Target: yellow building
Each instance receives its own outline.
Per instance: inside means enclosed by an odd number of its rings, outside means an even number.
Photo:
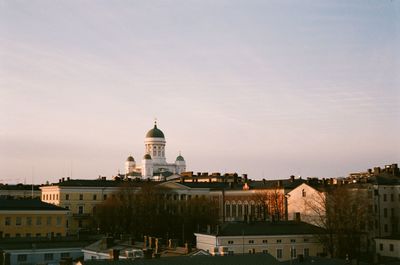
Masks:
[[[24,237],[28,238],[33,237],[59,237],[66,236],[68,232],[68,226],[69,210],[46,203],[36,199],[0,199],[0,238],[7,238]]]
[[[55,183],[48,186],[44,186],[40,188],[42,193],[41,196],[42,201],[56,205],[71,210],[70,234],[75,234],[84,229],[96,229],[93,225],[92,217],[96,210],[96,206],[120,191],[121,187],[125,186],[132,187],[132,190],[137,190],[139,183],[125,181],[107,180],[103,178],[93,180],[83,179],[61,179],[59,183]]]

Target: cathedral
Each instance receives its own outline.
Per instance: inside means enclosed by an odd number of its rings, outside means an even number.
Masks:
[[[125,176],[129,178],[137,178],[157,180],[162,180],[174,174],[179,174],[186,171],[186,163],[183,157],[179,153],[174,163],[167,163],[165,153],[166,142],[164,134],[161,130],[157,128],[157,124],[155,121],[154,127],[147,132],[145,139],[145,153],[141,162],[141,165],[136,165],[135,159],[131,156],[128,157],[125,163]]]

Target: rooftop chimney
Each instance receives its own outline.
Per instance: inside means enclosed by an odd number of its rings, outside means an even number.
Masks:
[[[118,249],[111,249],[109,252],[109,254],[110,260],[117,261],[119,260],[119,256],[120,252]]]

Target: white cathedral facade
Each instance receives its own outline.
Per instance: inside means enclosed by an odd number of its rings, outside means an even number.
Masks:
[[[167,163],[165,153],[166,149],[166,142],[164,134],[161,130],[157,128],[157,125],[155,121],[154,127],[147,132],[145,139],[145,153],[141,162],[141,165],[136,165],[135,159],[131,156],[128,157],[125,163],[125,173],[126,177],[135,177],[145,179],[160,180],[174,174],[179,174],[182,172],[186,171],[186,163],[183,157],[179,154],[176,159],[174,163]]]

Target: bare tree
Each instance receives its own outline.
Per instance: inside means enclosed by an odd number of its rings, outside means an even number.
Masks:
[[[278,188],[273,188],[275,189],[257,191],[254,195],[254,199],[257,205],[261,205],[262,211],[264,219],[268,219],[277,221],[285,219],[285,197],[282,190]]]

